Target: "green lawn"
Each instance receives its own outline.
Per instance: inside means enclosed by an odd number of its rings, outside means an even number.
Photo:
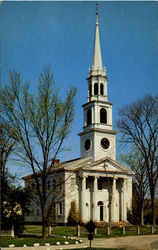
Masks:
[[[97,231],[97,235],[94,237],[100,238],[102,237],[118,237],[123,235],[123,231],[122,228],[116,228],[116,227],[111,229],[111,234],[108,236],[107,233],[107,229],[103,228],[98,228]],[[125,232],[125,236],[132,236],[137,235],[137,227],[135,226],[127,226]],[[140,227],[140,235],[150,235],[151,233],[151,227],[149,227],[143,226],[145,227]],[[154,233],[154,234],[158,234],[158,227],[156,227]]]
[[[77,232],[76,227],[64,226],[57,226],[52,228],[52,236],[51,238],[43,239],[41,238],[42,226],[38,225],[26,225],[25,228],[24,235],[26,236],[19,238],[18,237],[12,238],[2,237],[1,240],[1,246],[3,247],[7,247],[11,244],[13,244],[17,247],[23,246],[25,243],[27,246],[31,246],[35,243],[40,243],[38,244],[43,245],[46,243],[50,243],[51,245],[55,245],[58,240],[62,245],[66,241],[67,241],[71,244],[75,243],[76,240],[72,240],[67,238],[61,238],[61,236],[76,236]],[[122,229],[120,228],[113,228],[111,229],[111,233],[108,237],[107,233],[107,229],[105,228],[97,228],[97,235],[93,237],[100,238],[107,237],[105,238],[114,237],[118,237],[123,235],[122,233]],[[137,227],[133,226],[129,226],[131,227],[126,227],[126,235],[128,236],[137,235]],[[147,235],[151,234],[151,227],[145,227],[147,226],[143,227],[140,227],[140,235]],[[85,228],[81,227],[81,237],[86,237],[87,239],[88,234],[87,230]],[[158,227],[156,227],[154,234],[158,234]],[[99,249],[108,249],[106,248],[96,248]],[[34,235],[35,237],[32,236]]]
[[[59,237],[64,235],[67,236],[75,236],[77,235],[77,231],[76,227],[68,226],[57,226],[52,228],[52,235],[56,236],[60,236]],[[116,227],[111,229],[111,233],[108,237],[107,232],[107,228],[97,228],[97,235],[95,236],[93,236],[98,238],[109,237],[118,237],[123,235],[122,229],[120,228],[116,228]],[[24,233],[35,234],[41,234],[42,228],[40,225],[27,225],[26,224]],[[128,226],[130,227],[126,227],[126,235],[128,236],[137,235],[137,227],[135,226]],[[143,226],[145,227],[140,227],[140,235],[147,235],[151,234],[151,227]],[[81,237],[87,237],[88,235],[88,234],[87,230],[83,227],[81,227]],[[158,226],[157,226],[155,231],[154,234],[158,234]]]
[[[56,245],[56,242],[59,241],[60,241],[61,245],[63,244],[64,246],[64,242],[67,241],[71,244],[74,244],[76,240],[72,240],[60,238],[46,238],[48,239],[37,238],[33,237],[35,238],[28,237],[22,238],[14,237],[16,238],[1,237],[1,247],[9,247],[10,244],[14,244],[16,248],[17,247],[22,247],[24,244],[28,246],[33,246],[34,243],[38,243],[41,245],[39,246],[44,246],[45,243],[50,243],[50,245]],[[107,250],[117,250],[115,249],[126,250],[123,248],[91,248],[93,249],[102,250],[106,249]],[[77,248],[77,250],[84,249],[82,248]],[[83,248],[88,250],[90,248]]]
[[[48,239],[37,238],[33,237],[35,238],[28,237],[22,238],[24,237],[19,238],[19,237],[12,238],[6,237],[1,237],[1,247],[7,247],[11,244],[13,244],[17,247],[22,247],[25,243],[27,246],[31,246],[35,243],[39,243],[40,245],[44,245],[46,243],[50,243],[52,245],[56,245],[56,242],[59,241],[60,241],[61,244],[64,244],[65,241],[67,241],[71,244],[74,244],[76,240],[65,239],[61,238],[46,238]]]
[[[76,236],[77,232],[77,231],[76,227],[66,226],[55,226],[57,227],[52,227],[52,235],[63,236]],[[35,234],[41,234],[42,230],[42,226],[40,225],[25,225],[24,233]]]

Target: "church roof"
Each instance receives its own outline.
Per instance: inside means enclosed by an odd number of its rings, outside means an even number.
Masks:
[[[134,172],[127,167],[117,161],[112,159],[109,157],[105,157],[101,159],[95,161],[91,158],[93,157],[88,157],[84,158],[81,158],[75,159],[72,161],[64,162],[52,169],[51,173],[58,171],[64,170],[66,171],[77,172],[81,170],[83,171],[94,172],[105,172],[113,174],[119,174],[134,175]]]
[[[50,175],[57,172],[65,170],[72,170],[77,171],[86,164],[88,164],[89,161],[91,161],[91,156],[90,158],[86,158],[80,159],[82,158],[76,158],[68,161],[62,162],[58,164],[53,165],[50,169],[49,172]],[[34,177],[34,174],[31,174],[23,177],[24,180],[31,179]],[[42,175],[41,174],[40,170],[39,172],[36,172],[37,177],[38,176]]]
[[[92,157],[87,157],[85,158],[80,158],[72,159],[72,160],[60,163],[58,165],[54,165],[51,169],[49,174],[57,173],[61,171],[76,172],[80,171],[80,170],[88,172],[104,172],[114,174],[119,174],[134,175],[134,172],[132,171],[128,168],[117,161],[112,159],[108,157],[103,158],[93,162]],[[34,178],[33,177],[33,175],[29,175],[22,178],[25,180]],[[39,172],[36,174],[40,176],[40,172]]]

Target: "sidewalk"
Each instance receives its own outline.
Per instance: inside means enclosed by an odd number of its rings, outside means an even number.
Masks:
[[[100,238],[95,238],[92,242],[92,247],[96,247],[115,248],[124,248],[127,250],[158,250],[158,235],[147,235],[143,236],[132,236],[109,238],[110,239]],[[52,250],[67,249],[82,248],[89,247],[89,242],[87,239],[83,239],[84,241],[85,242],[77,245],[76,244],[71,245],[51,246],[30,247],[23,247],[5,248],[1,248],[4,250]]]

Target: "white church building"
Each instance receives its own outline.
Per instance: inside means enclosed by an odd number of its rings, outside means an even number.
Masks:
[[[60,180],[64,183],[62,188],[64,195],[60,195],[55,198],[56,214],[56,219],[58,223],[67,223],[67,221],[72,201],[75,201],[83,222],[87,222],[91,219],[95,222],[112,222],[127,221],[127,211],[131,210],[132,202],[132,176],[134,173],[128,168],[116,161],[116,136],[117,132],[113,130],[112,121],[112,103],[108,101],[107,86],[108,76],[107,78],[106,70],[102,65],[102,60],[99,36],[98,14],[96,14],[96,23],[94,43],[93,61],[92,68],[89,70],[87,79],[88,85],[88,102],[83,104],[84,122],[83,131],[79,133],[80,139],[80,158],[61,163],[56,159],[52,172],[48,179],[48,186],[53,186],[56,182]],[[40,209],[35,204],[33,213],[26,220],[37,222],[41,221]],[[26,187],[32,177],[30,176],[24,176]]]

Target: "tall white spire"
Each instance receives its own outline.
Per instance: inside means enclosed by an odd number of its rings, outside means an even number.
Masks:
[[[102,65],[101,49],[100,46],[99,31],[98,15],[97,2],[96,5],[96,28],[95,33],[94,44],[93,59],[92,70],[103,70]]]

